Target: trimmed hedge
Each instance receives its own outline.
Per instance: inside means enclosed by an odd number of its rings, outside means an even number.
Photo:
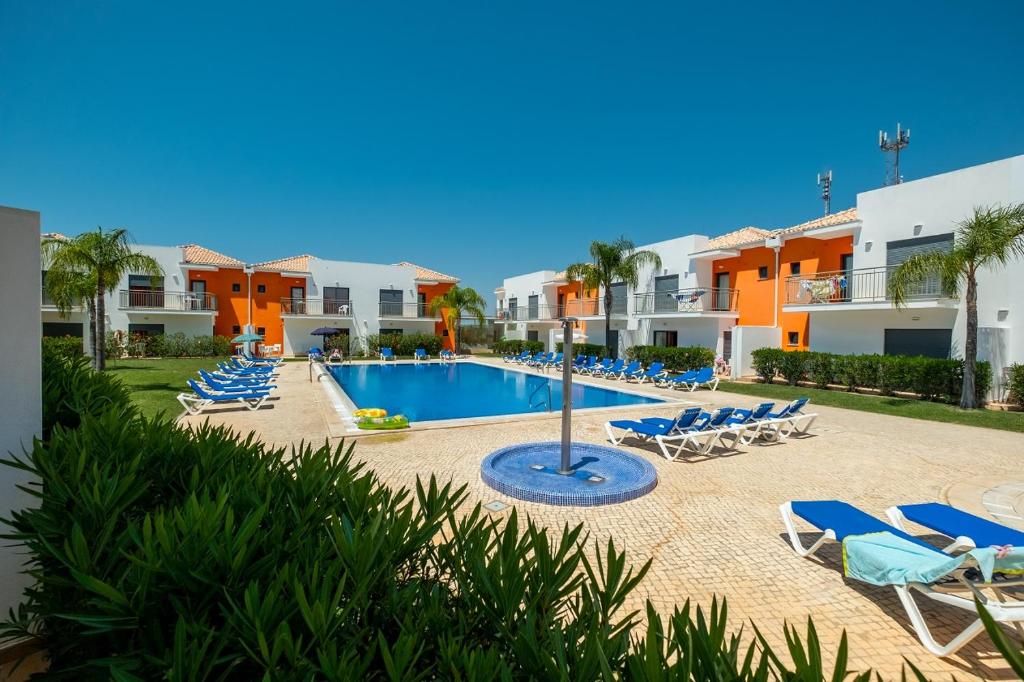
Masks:
[[[573,355],[583,355],[587,356],[594,355],[600,358],[605,356],[607,352],[606,346],[602,344],[584,343],[573,343]],[[556,352],[563,352],[564,342],[556,342]]]
[[[437,355],[443,347],[443,338],[434,334],[416,333],[410,334],[374,334],[367,337],[368,350],[371,356],[379,355],[381,347],[390,347],[396,356],[412,356],[417,348],[424,348],[428,354]]]
[[[1015,364],[1011,365],[1008,371],[1008,379],[1009,383],[1008,388],[1009,397],[1010,401],[1024,407],[1024,364]]]
[[[532,353],[537,353],[544,350],[544,344],[539,341],[533,341],[518,339],[503,339],[495,342],[491,347],[494,352],[503,355],[517,355],[521,353],[525,350],[529,350]]]
[[[45,357],[79,358],[84,356],[84,352],[83,339],[79,337],[64,336],[62,337],[42,337],[42,352]]]
[[[850,391],[857,387],[879,390],[883,395],[891,395],[896,391],[916,393],[927,399],[954,403],[958,402],[962,383],[963,361],[958,359],[944,359],[924,357],[868,354],[860,355],[845,355],[808,351],[788,351],[777,348],[761,348],[752,352],[753,366],[762,381],[768,382],[781,375],[791,386],[807,379],[822,389],[830,384],[846,386]],[[977,362],[976,367],[976,386],[978,398],[983,399],[992,384],[991,366],[986,362]]]
[[[627,348],[626,355],[629,361],[639,360],[644,366],[648,366],[654,362],[663,362],[666,370],[680,372],[707,367],[714,367],[715,361],[715,351],[700,346],[684,347],[667,347],[647,345],[639,345]]]

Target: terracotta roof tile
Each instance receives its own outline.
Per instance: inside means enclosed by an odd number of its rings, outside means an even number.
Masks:
[[[267,261],[255,264],[256,269],[264,271],[295,272],[309,272],[309,260],[314,257],[308,254],[303,255]]]
[[[393,265],[400,266],[413,267],[416,271],[416,279],[421,280],[456,283],[460,281],[458,278],[450,275],[444,274],[434,270],[417,265],[407,261],[402,261]]]
[[[734,248],[743,245],[749,244],[767,238],[772,232],[752,226],[748,226],[719,236],[709,240],[705,250],[724,249]]]
[[[857,208],[850,208],[829,215],[820,217],[791,227],[777,229],[771,233],[775,236],[780,236],[802,232],[812,229],[846,223],[857,219]]]
[[[232,267],[244,267],[244,263],[239,260],[196,244],[187,244],[181,246],[183,253],[182,263],[186,263]]]

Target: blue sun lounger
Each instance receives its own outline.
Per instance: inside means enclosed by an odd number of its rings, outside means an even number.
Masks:
[[[709,454],[715,443],[724,435],[737,428],[725,425],[735,410],[731,407],[722,407],[711,414],[703,413],[699,416],[697,422],[689,429],[681,430],[677,433],[657,436],[655,438],[665,457],[671,461],[675,461],[688,446],[692,448],[695,454],[704,455]],[[669,444],[675,445],[675,450],[670,452]]]
[[[189,379],[188,383],[194,394],[181,393],[176,397],[189,414],[198,415],[207,407],[214,404],[220,404],[234,402],[240,402],[250,410],[255,410],[262,406],[269,396],[269,392],[265,390],[255,390],[243,392],[212,392],[203,388],[193,380]]]
[[[217,377],[201,369],[197,372],[205,384],[218,391],[236,391],[265,390],[272,390],[277,388],[275,384],[270,384],[268,380],[259,380],[231,378],[223,378]]]
[[[606,376],[606,378],[612,378],[620,380],[626,379],[630,376],[639,373],[643,373],[642,364],[638,361],[632,361],[618,372],[617,372],[610,376]]]
[[[419,361],[429,360],[429,355],[424,348],[420,347],[415,349],[414,354],[414,360]]]
[[[392,348],[387,347],[380,348],[379,356],[381,361],[384,362],[391,360],[392,362],[395,358]]]
[[[1024,547],[1024,532],[1019,531],[948,505],[933,502],[928,503],[901,505],[890,507],[886,512],[893,525],[906,532],[905,522],[909,521],[952,538],[953,542],[943,550],[948,553],[976,547],[1007,546]]]
[[[681,387],[687,387],[697,377],[698,370],[690,370],[682,374],[670,377],[666,374],[655,380],[655,384],[660,387],[674,388]]]
[[[920,641],[932,654],[949,657],[984,631],[983,623],[979,617],[946,644],[941,644],[933,637],[911,591],[921,594],[938,603],[959,608],[977,615],[975,598],[982,600],[989,614],[997,623],[1024,623],[1024,603],[1009,593],[1001,592],[1001,588],[1015,586],[1013,581],[991,582],[977,579],[962,569],[974,566],[984,569],[981,562],[993,556],[995,550],[976,549],[969,554],[953,557],[896,527],[891,526],[845,502],[834,500],[794,501],[783,503],[779,509],[792,546],[799,556],[810,557],[827,541],[848,542],[843,548],[844,570],[850,576],[878,585],[888,584],[894,587]],[[817,528],[821,534],[809,547],[804,545],[796,529],[794,516]],[[926,568],[931,577],[926,581],[918,581],[913,576],[922,574]],[[996,590],[998,599],[989,599],[982,589]],[[866,569],[872,572],[867,577],[855,571]],[[1019,554],[1009,560],[1020,562]],[[939,589],[932,589],[941,582]]]
[[[647,370],[640,369],[626,376],[627,381],[635,381],[638,383],[643,383],[649,380],[653,382],[657,382],[662,377],[667,375],[663,368],[663,363],[659,362],[653,362]]]
[[[610,366],[598,367],[591,371],[591,376],[615,377],[623,368],[626,362],[622,359],[615,359]]]
[[[581,374],[588,373],[595,367],[597,366],[598,362],[597,356],[591,355],[582,363],[578,366],[574,367],[573,371]]]
[[[643,441],[648,441],[662,435],[669,435],[691,427],[701,414],[701,408],[697,407],[684,409],[675,419],[650,418],[639,421],[631,420],[617,420],[606,422],[605,427],[609,439],[613,445],[618,445],[631,435]],[[616,439],[613,429],[623,431],[622,435]]]

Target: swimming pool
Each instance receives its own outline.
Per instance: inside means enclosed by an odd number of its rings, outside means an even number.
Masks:
[[[471,362],[450,363],[356,363],[328,367],[331,374],[355,405],[360,408],[379,407],[386,409],[389,414],[405,414],[412,422],[541,412],[547,412],[547,383],[551,387],[552,411],[561,410],[562,381],[553,377],[518,371],[512,371]],[[659,403],[663,400],[574,382],[573,387],[573,408],[592,408]]]

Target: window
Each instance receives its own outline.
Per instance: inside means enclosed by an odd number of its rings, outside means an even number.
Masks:
[[[380,335],[403,335],[403,330],[399,328],[381,328],[379,332]]]
[[[790,265],[790,274],[794,276],[801,274],[801,262],[791,262]]]
[[[623,282],[620,282],[611,284],[612,301],[611,314],[626,314],[627,310],[627,285]]]
[[[233,325],[232,328],[232,334],[236,335],[240,334],[241,330],[239,325]]]
[[[241,287],[240,283],[232,283],[231,287],[231,291],[235,293],[239,293],[241,289]]]
[[[345,303],[349,303],[349,288],[345,287],[323,287],[323,297],[325,301],[329,301],[336,305],[329,305],[325,303],[325,308],[332,308],[337,307],[337,304]]]
[[[528,297],[528,319],[535,320],[539,317],[539,295],[532,295]]]
[[[799,331],[787,331],[788,341],[788,345],[795,346],[799,345]]]
[[[449,336],[449,330],[446,328],[445,327],[442,331],[442,336],[445,337]]]
[[[768,280],[768,266],[759,266],[758,271],[758,280]]]
[[[518,320],[518,299],[514,297],[508,299],[507,309],[508,313],[507,319],[512,320]]]
[[[677,301],[676,293],[678,289],[678,275],[670,275],[666,276],[656,277],[654,283],[654,289],[655,293],[653,311],[656,312],[676,312],[679,308]]]
[[[380,315],[385,316],[397,316],[401,317],[403,314],[403,290],[399,289],[379,289],[379,295]]]
[[[129,323],[128,330],[130,336],[134,336],[137,335],[146,337],[164,334],[164,324],[155,324]]]
[[[261,336],[265,336],[266,332],[265,327],[257,327],[256,332],[257,334]]]
[[[154,291],[163,291],[164,287],[164,278],[161,276],[137,275],[129,275],[128,280],[130,290]]]
[[[539,331],[527,331],[527,340],[535,342],[539,340]]]
[[[63,337],[68,336],[80,338],[84,336],[82,323],[58,322],[42,322],[42,337]]]
[[[654,346],[665,347],[676,347],[678,344],[678,333],[674,330],[654,330],[653,344]]]
[[[884,355],[921,355],[934,358],[949,358],[952,345],[952,329],[884,329]]]
[[[257,287],[257,293],[263,294],[266,293],[266,285],[264,284],[259,284]]]

